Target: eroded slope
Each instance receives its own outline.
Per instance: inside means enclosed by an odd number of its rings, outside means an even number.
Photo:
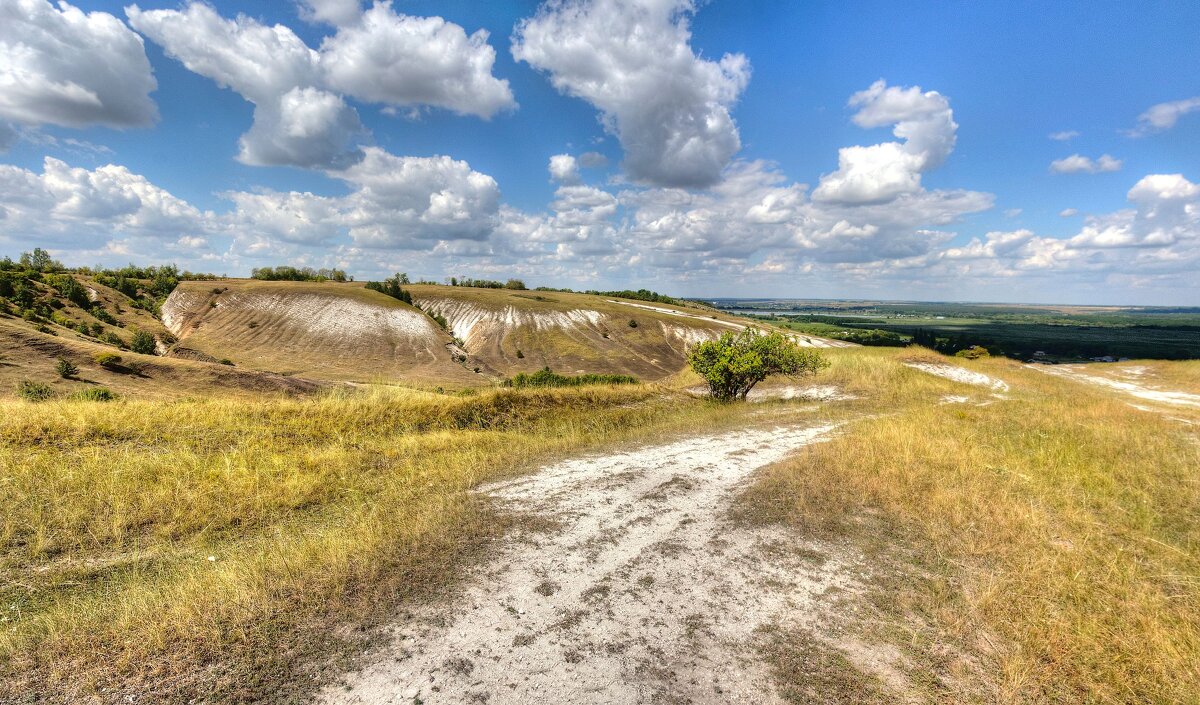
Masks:
[[[227,280],[219,282],[187,282],[180,285],[163,306],[163,323],[179,338],[179,347],[172,353],[185,356],[199,355],[228,359],[241,366],[287,374],[300,374],[326,379],[361,381],[400,379],[423,381],[470,383],[476,375],[453,360],[447,346],[452,340],[433,320],[418,310],[395,299],[353,284]]]

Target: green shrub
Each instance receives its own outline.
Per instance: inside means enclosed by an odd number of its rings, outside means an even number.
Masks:
[[[411,305],[412,301],[410,293],[402,288],[402,284],[407,283],[408,279],[407,275],[399,273],[391,277],[386,279],[382,282],[368,281],[365,286],[368,289],[379,292],[397,299],[403,302]]]
[[[973,345],[965,349],[959,351],[955,353],[955,357],[969,359],[974,359],[987,358],[991,356],[987,348],[976,345]]]
[[[99,339],[103,342],[116,347],[121,348],[125,348],[125,342],[116,334],[112,332],[106,332],[101,335]]]
[[[218,360],[218,364],[229,366],[234,366],[233,361],[227,358],[222,359]]]
[[[798,347],[779,332],[763,334],[752,328],[748,328],[738,333],[726,333],[717,340],[699,343],[689,351],[688,360],[693,369],[707,382],[712,398],[724,401],[743,399],[756,384],[770,375],[781,374],[797,375],[814,374],[830,364],[818,352]]]
[[[92,315],[99,320],[110,325],[118,325],[117,319],[105,309],[99,306],[95,306],[91,311]]]
[[[139,329],[135,330],[129,345],[131,351],[140,354],[151,355],[155,354],[156,348],[156,342],[154,336],[147,332]]]
[[[114,353],[103,352],[97,354],[93,357],[93,361],[100,367],[111,370],[121,369],[122,357]]]
[[[635,384],[640,383],[638,379],[632,375],[603,374],[560,375],[552,372],[548,366],[532,374],[520,373],[502,384],[507,387],[517,388],[540,387],[565,387],[603,384],[614,385]]]
[[[70,378],[74,376],[78,373],[78,367],[69,360],[60,356],[56,363],[56,370],[61,378]]]
[[[74,394],[72,398],[77,400],[86,401],[105,402],[115,400],[118,396],[106,387],[91,387],[80,391]]]
[[[48,400],[54,396],[53,390],[47,385],[43,383],[26,380],[21,380],[17,385],[17,394],[22,399],[35,402]]]
[[[635,320],[631,319],[628,323],[629,328],[637,328],[638,324]]]

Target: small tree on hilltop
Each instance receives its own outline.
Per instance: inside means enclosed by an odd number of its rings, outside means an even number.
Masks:
[[[709,386],[712,398],[724,401],[744,399],[753,387],[768,376],[779,374],[793,375],[814,374],[830,364],[815,350],[801,349],[779,332],[763,334],[754,329],[748,328],[738,333],[726,333],[717,340],[699,343],[689,351],[688,360],[693,369],[705,379]]]

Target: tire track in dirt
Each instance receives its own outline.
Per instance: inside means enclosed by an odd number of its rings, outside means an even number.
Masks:
[[[481,489],[512,509],[554,526],[548,530],[519,532],[503,542],[497,554],[451,604],[422,608],[394,630],[391,643],[375,655],[372,664],[322,693],[323,702],[332,704],[433,703],[778,703],[768,672],[755,653],[760,625],[814,625],[825,602],[855,585],[851,559],[828,547],[803,543],[781,529],[745,529],[730,521],[727,511],[735,494],[754,471],[830,434],[832,426],[737,430],[609,455],[583,457],[551,465],[532,475]]]

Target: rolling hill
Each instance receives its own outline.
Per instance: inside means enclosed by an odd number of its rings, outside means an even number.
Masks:
[[[223,394],[260,393],[308,393],[323,386],[322,382],[218,364],[218,359],[191,353],[175,345],[175,338],[149,309],[145,299],[138,300],[105,285],[86,273],[58,274],[60,286],[67,276],[81,286],[84,296],[74,300],[50,284],[50,277],[24,279],[19,283],[31,292],[25,312],[37,315],[25,317],[9,298],[0,300],[0,395],[12,396],[21,382],[45,385],[57,396],[68,396],[103,387],[121,395],[165,399],[218,392]],[[155,354],[139,354],[129,349],[136,331],[151,335]],[[63,378],[56,369],[60,358],[79,368],[76,374]],[[96,362],[97,355],[120,355],[121,363],[105,367]]]
[[[356,283],[273,282],[248,280],[182,282],[163,305],[162,322],[180,340],[172,355],[227,358],[240,367],[329,380],[363,382],[402,379],[411,381],[465,385],[475,383],[476,374],[454,360],[452,337],[418,309]]]
[[[355,283],[264,282],[247,280],[181,283],[163,306],[163,322],[180,341],[170,354],[180,356],[227,357],[240,367],[340,381],[400,380],[459,386],[485,385],[514,374],[548,367],[560,373],[630,374],[647,381],[667,378],[683,369],[688,345],[746,327],[745,321],[705,309],[636,302],[586,294],[422,285],[408,286],[415,307]],[[801,336],[799,344],[825,347],[846,344]]]
[[[29,280],[23,285],[35,292],[32,306],[43,313],[31,319],[12,306],[0,312],[0,384],[9,395],[22,380],[49,385],[59,395],[98,385],[144,397],[175,397],[217,390],[304,393],[332,383],[396,382],[452,388],[488,386],[518,373],[548,368],[563,374],[591,373],[632,375],[644,381],[664,380],[684,370],[688,346],[757,324],[700,306],[659,304],[590,294],[426,285],[408,286],[413,305],[355,283],[271,281],[229,279],[180,281],[161,306],[161,319],[151,312],[157,305],[138,288],[136,297],[104,285],[88,273],[75,272]],[[792,334],[798,345],[842,348],[848,343]],[[127,364],[116,371],[94,363],[95,356],[104,353],[120,354]],[[134,333],[152,336],[155,354],[132,353]],[[61,378],[54,368],[63,357],[82,370],[76,378]],[[74,300],[62,292],[66,276],[77,282]]]

